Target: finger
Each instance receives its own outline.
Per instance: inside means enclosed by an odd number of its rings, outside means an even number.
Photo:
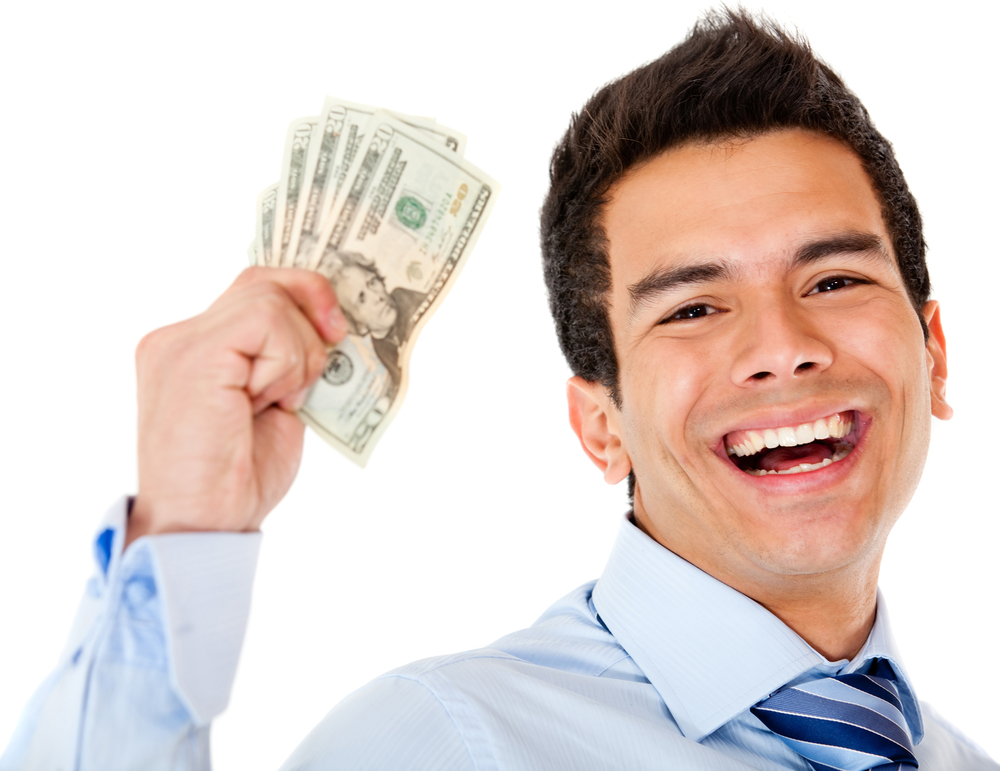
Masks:
[[[252,398],[252,409],[255,416],[259,415],[266,410],[275,406],[288,412],[297,412],[305,402],[313,384],[322,372],[322,366],[316,370],[315,374],[309,373],[304,378],[299,370],[290,372],[280,379],[270,384],[264,392]]]
[[[347,333],[347,322],[339,306],[336,295],[328,280],[316,272],[294,268],[270,268],[252,267],[243,271],[233,284],[234,288],[266,281],[280,287],[286,292],[291,300],[303,313],[324,340],[331,343],[339,342]]]
[[[252,360],[247,382],[246,389],[252,400],[255,414],[270,405],[287,399],[310,386],[323,370],[326,360],[326,347],[308,320],[295,308],[288,313],[279,317],[271,327],[261,349]]]
[[[206,354],[202,360],[214,359],[212,370],[219,379],[221,386],[246,390],[250,398],[275,401],[286,396],[289,388],[294,390],[304,387],[308,378],[321,369],[325,360],[325,344],[315,326],[283,287],[272,281],[242,282],[231,288],[204,313],[189,322],[198,328],[188,336],[198,348],[218,352],[210,357]]]
[[[261,476],[261,490],[270,492],[270,497],[263,499],[259,510],[247,529],[254,530],[258,529],[264,517],[284,496],[293,480],[301,460],[305,425],[294,415],[272,406],[254,419],[254,463]]]

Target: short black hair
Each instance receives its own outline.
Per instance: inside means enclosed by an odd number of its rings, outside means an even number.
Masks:
[[[877,131],[864,105],[832,69],[817,58],[804,38],[790,34],[766,17],[730,9],[709,12],[696,23],[685,40],[657,59],[602,87],[572,119],[569,128],[554,150],[550,166],[550,188],[541,211],[541,242],[545,280],[560,346],[574,374],[605,387],[616,406],[621,406],[618,364],[607,306],[611,277],[606,238],[600,219],[609,189],[633,167],[669,149],[693,142],[748,139],[772,131],[798,127],[836,138],[854,151],[861,161],[881,205],[882,215],[911,301],[923,325],[922,308],[930,293],[921,216],[889,142]],[[630,477],[630,496],[634,487],[634,477]]]

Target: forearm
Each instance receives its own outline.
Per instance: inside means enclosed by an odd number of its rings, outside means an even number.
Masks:
[[[85,597],[69,644],[56,669],[31,701],[0,765],[0,769],[199,769],[208,767],[207,732],[210,721],[226,707],[245,628],[262,522],[292,484],[301,456],[304,424],[294,415],[326,364],[326,346],[344,338],[347,326],[328,280],[304,270],[249,269],[202,314],[148,334],[137,348],[139,494],[130,534],[125,501],[112,510],[96,541],[99,567]]]

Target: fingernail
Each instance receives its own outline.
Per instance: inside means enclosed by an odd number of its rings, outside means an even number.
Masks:
[[[342,333],[346,333],[348,329],[347,320],[338,306],[332,309],[328,318],[330,325],[334,330]]]

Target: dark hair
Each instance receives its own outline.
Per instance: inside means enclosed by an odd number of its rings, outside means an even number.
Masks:
[[[805,39],[788,34],[770,19],[728,9],[722,12],[709,12],[697,22],[685,40],[658,59],[602,87],[571,120],[570,126],[554,151],[550,166],[550,188],[541,212],[541,241],[545,278],[559,342],[574,374],[605,386],[616,405],[621,406],[617,360],[606,295],[612,286],[606,236],[599,221],[609,188],[631,168],[667,150],[691,142],[752,138],[773,130],[799,127],[839,139],[858,155],[880,201],[883,217],[912,303],[923,323],[920,311],[930,292],[921,218],[890,144],[877,130],[860,100],[827,65],[816,59]],[[635,477],[630,477],[630,497]]]

